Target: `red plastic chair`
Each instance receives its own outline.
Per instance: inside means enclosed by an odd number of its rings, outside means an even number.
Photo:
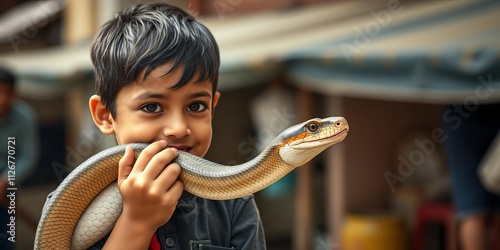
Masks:
[[[447,203],[424,203],[418,206],[417,213],[417,217],[415,222],[414,241],[414,250],[422,250],[424,241],[424,231],[426,222],[437,222],[441,223],[444,227],[446,232],[446,249],[451,250],[457,250],[457,231],[455,219],[455,213],[454,209],[452,205]]]

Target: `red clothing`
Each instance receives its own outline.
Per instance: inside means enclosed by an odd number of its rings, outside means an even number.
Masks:
[[[151,250],[160,250],[161,248],[161,247],[157,239],[156,234],[154,234],[151,240],[150,245],[148,249]]]

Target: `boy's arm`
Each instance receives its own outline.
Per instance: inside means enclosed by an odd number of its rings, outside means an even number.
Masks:
[[[183,185],[177,178],[181,171],[180,167],[175,163],[169,164],[178,154],[177,150],[173,148],[165,149],[167,145],[166,141],[159,141],[153,143],[142,151],[134,165],[134,153],[132,149],[128,148],[119,163],[118,185],[123,201],[123,211],[113,229],[105,244],[103,249],[148,249],[151,239],[157,228],[166,223],[172,215],[183,190]]]

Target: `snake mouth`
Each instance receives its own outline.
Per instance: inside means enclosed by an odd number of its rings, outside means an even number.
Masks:
[[[322,138],[314,140],[306,141],[298,141],[294,142],[298,144],[294,145],[294,143],[289,144],[289,146],[296,149],[305,148],[317,147],[320,145],[329,145],[340,142],[347,136],[348,128],[345,128],[340,131],[332,135]]]
[[[339,132],[336,134],[332,136],[336,137],[334,136],[339,136],[345,134],[347,134],[349,130],[348,128],[345,128],[343,129]]]
[[[327,137],[316,140],[310,141],[311,142],[317,142],[326,141],[330,141],[330,139],[335,138],[345,137],[346,136],[349,129],[348,128],[344,128],[339,132]]]

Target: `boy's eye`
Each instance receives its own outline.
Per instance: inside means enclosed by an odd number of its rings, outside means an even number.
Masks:
[[[147,104],[141,107],[141,111],[142,110],[149,113],[155,113],[163,111],[163,110],[160,106],[160,105],[152,103],[148,104]]]
[[[188,105],[187,110],[193,112],[200,112],[206,109],[207,109],[207,105],[203,103],[197,102],[193,103],[192,103]]]

